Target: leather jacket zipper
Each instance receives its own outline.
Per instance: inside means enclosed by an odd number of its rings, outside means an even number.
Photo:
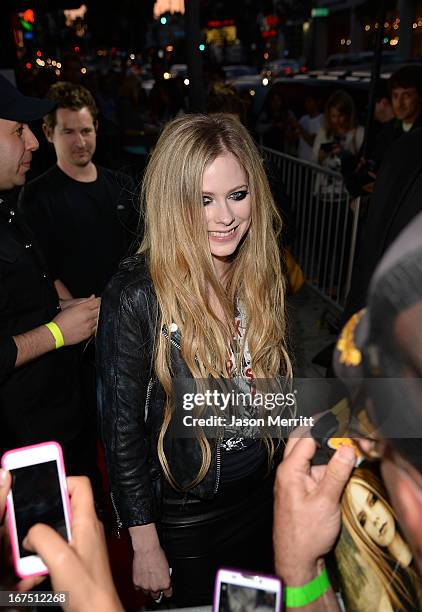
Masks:
[[[149,407],[149,403],[154,379],[151,377],[149,380],[147,388],[147,392],[145,404],[145,411],[144,420],[146,423],[146,421],[148,417]]]
[[[163,335],[179,350],[181,350],[181,348],[180,346],[172,337],[170,338],[168,333],[166,329],[164,327],[162,330]]]
[[[217,493],[220,481],[221,465],[221,442],[222,444],[223,437],[219,437],[217,441],[216,460],[216,480],[214,490],[214,494],[216,494]]]
[[[121,538],[120,531],[123,526],[123,524],[120,518],[117,508],[115,504],[113,492],[110,493],[113,508],[116,515],[117,525],[117,536],[119,540]]]
[[[120,516],[115,503],[114,498],[113,492],[110,493],[113,508],[116,516],[117,528],[117,536],[120,540],[121,534],[120,536],[120,531],[123,526],[122,520],[121,522]],[[154,380],[151,376],[148,383],[146,400],[145,405],[145,422],[148,415],[149,403],[150,397]]]

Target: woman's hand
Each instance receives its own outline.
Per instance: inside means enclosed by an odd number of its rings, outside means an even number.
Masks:
[[[166,597],[171,597],[173,592],[172,590],[169,566],[167,559],[159,541],[154,523],[147,525],[133,527],[129,529],[132,541],[134,551],[133,566],[133,580],[135,588],[139,588],[156,600],[160,599],[162,594]]]

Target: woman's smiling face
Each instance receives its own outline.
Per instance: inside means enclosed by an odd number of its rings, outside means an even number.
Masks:
[[[251,198],[247,178],[243,169],[231,153],[225,153],[217,158],[204,169],[202,191],[206,225],[210,249],[213,258],[217,273],[221,276],[231,258],[236,251],[241,241],[247,232],[251,222]]]

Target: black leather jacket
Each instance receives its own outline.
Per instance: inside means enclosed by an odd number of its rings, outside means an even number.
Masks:
[[[154,372],[153,361],[154,341],[158,332],[169,338],[165,330],[158,330],[158,307],[155,292],[144,257],[136,255],[125,260],[103,294],[97,335],[97,389],[101,431],[104,445],[112,499],[120,527],[130,527],[159,521],[163,474],[157,454],[157,442],[163,419],[165,393]],[[198,473],[202,459],[199,443],[194,439],[176,438],[166,435],[164,439],[164,449],[173,477],[182,486],[187,486]],[[211,499],[218,489],[220,466],[220,448],[217,440],[213,438],[210,442],[212,452],[211,465],[205,478],[189,492],[201,499]],[[171,335],[171,356],[174,376],[191,377],[190,373],[180,353],[180,338],[176,333]]]

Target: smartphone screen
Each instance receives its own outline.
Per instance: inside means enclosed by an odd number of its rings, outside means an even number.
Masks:
[[[246,611],[273,612],[277,612],[276,592],[263,589],[224,582],[220,582],[220,588],[218,612],[241,612]]]
[[[25,549],[22,542],[30,528],[37,523],[44,523],[56,530],[67,541],[67,533],[58,470],[57,461],[53,460],[18,468],[11,469],[13,498],[17,532],[20,558],[34,554]]]

